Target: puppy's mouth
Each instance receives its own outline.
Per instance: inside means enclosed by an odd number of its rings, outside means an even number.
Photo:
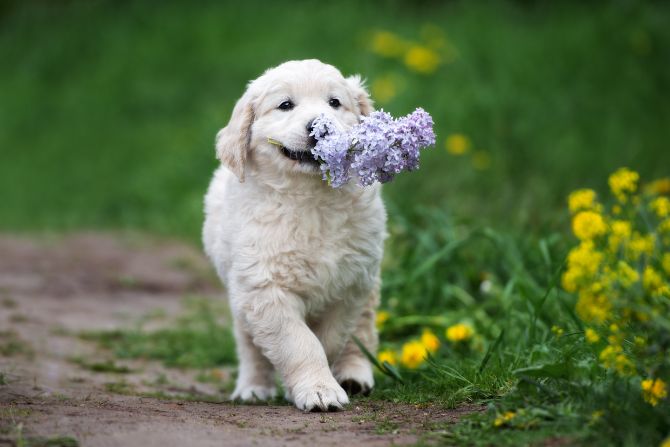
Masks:
[[[280,146],[280,150],[283,155],[289,159],[297,161],[302,164],[309,164],[318,167],[320,163],[314,157],[310,150],[293,150],[289,149],[284,146]]]

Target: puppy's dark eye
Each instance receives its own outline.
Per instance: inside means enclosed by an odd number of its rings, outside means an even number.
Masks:
[[[292,101],[288,100],[286,100],[279,105],[278,108],[279,109],[283,111],[288,111],[294,108],[294,104]]]
[[[329,105],[334,108],[336,109],[340,107],[341,103],[340,103],[339,99],[335,98],[331,98],[329,101]]]

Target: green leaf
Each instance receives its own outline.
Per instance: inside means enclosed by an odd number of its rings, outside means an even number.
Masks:
[[[385,361],[382,365],[373,354],[372,355],[356,336],[352,336],[352,338],[355,343],[372,364],[376,366],[382,373],[390,377],[394,380],[402,384],[404,382],[401,376],[396,368],[392,365]]]
[[[513,374],[519,377],[550,378],[559,379],[568,379],[570,376],[570,368],[568,363],[564,362],[559,363],[539,364],[514,370]]]
[[[481,374],[489,361],[492,354],[498,347],[502,340],[504,335],[504,329],[503,329],[493,344],[489,346],[489,348],[486,353],[479,366],[478,371]]]

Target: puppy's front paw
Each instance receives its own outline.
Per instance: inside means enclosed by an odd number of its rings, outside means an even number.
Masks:
[[[339,384],[345,389],[348,395],[352,396],[361,393],[366,396],[369,395],[374,385],[374,379],[371,365],[367,360],[357,359],[337,365],[334,375]]]
[[[238,384],[231,396],[231,400],[238,400],[246,402],[261,401],[270,400],[276,396],[276,388],[272,386],[252,385],[242,385]]]
[[[302,387],[298,386],[294,389],[293,396],[293,400],[296,407],[306,412],[313,411],[336,411],[342,409],[342,406],[348,404],[349,400],[346,393],[338,383],[333,380],[326,382],[318,382],[314,385]]]

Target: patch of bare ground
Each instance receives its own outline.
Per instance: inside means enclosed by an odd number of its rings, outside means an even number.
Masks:
[[[474,408],[446,410],[437,407],[397,404],[370,399],[356,400],[344,411],[335,413],[303,413],[288,405],[239,405],[226,401],[219,385],[197,380],[198,371],[168,368],[155,361],[111,359],[102,357],[98,346],[72,335],[82,331],[115,329],[127,324],[135,318],[153,312],[177,315],[184,295],[197,294],[221,300],[222,292],[204,257],[197,249],[181,243],[156,239],[142,235],[115,235],[95,233],[79,233],[65,236],[39,237],[0,236],[0,445],[17,445],[23,440],[69,437],[86,446],[285,446],[313,444],[371,446],[412,444],[437,424],[456,420]],[[232,379],[229,369],[210,370],[223,383]],[[90,368],[95,361],[112,361],[114,368]]]

